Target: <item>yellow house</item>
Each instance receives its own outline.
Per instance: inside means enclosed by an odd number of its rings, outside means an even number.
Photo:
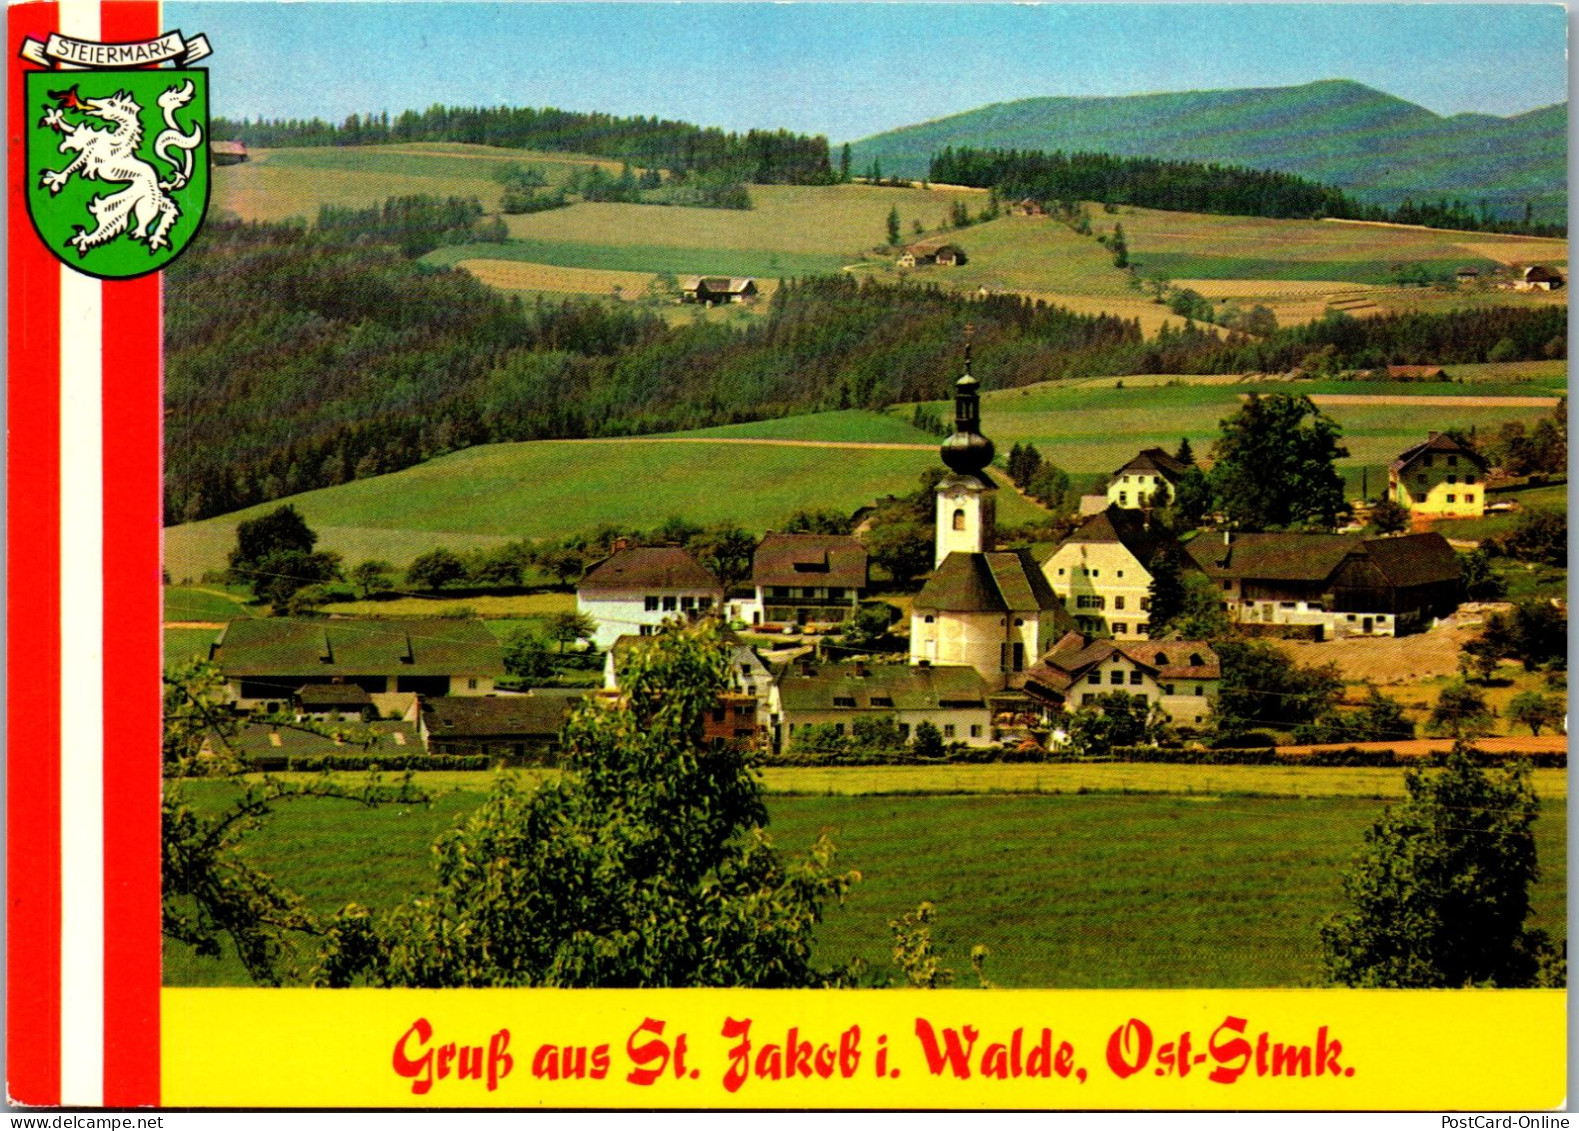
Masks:
[[[1116,506],[1086,519],[1054,552],[1042,566],[1046,580],[1084,633],[1126,639],[1147,639],[1150,627],[1149,592],[1152,578],[1147,566],[1168,539],[1150,530],[1140,512]]]
[[[1171,499],[1180,480],[1191,466],[1175,458],[1160,448],[1148,448],[1143,450],[1111,475],[1107,489],[1107,498],[1110,505],[1126,508],[1139,509],[1147,506],[1160,487],[1165,487]]]
[[[1389,497],[1416,513],[1435,516],[1478,517],[1484,514],[1486,462],[1475,452],[1444,433],[1431,432],[1428,440],[1405,451],[1391,466],[1389,476]]]

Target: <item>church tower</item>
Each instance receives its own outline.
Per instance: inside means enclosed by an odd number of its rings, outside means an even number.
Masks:
[[[956,382],[955,404],[956,410],[955,432],[941,445],[941,456],[950,473],[937,484],[936,537],[935,569],[952,552],[972,554],[990,552],[994,548],[995,502],[996,486],[986,472],[995,454],[993,442],[980,433],[979,383],[972,375],[970,345],[967,340],[964,375]]]

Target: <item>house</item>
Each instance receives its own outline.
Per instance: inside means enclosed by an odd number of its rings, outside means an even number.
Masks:
[[[353,683],[310,683],[298,689],[293,696],[292,703],[297,718],[315,718],[329,721],[348,720],[360,720],[371,717],[376,712],[372,698],[364,688]]]
[[[994,690],[1018,688],[1027,667],[1074,624],[1027,550],[995,552],[995,485],[987,470],[996,449],[980,431],[979,384],[971,374],[968,346],[964,374],[956,383],[956,429],[942,444],[940,454],[949,471],[936,485],[935,570],[912,603],[910,657],[912,664],[969,665]]]
[[[1111,504],[1106,510],[1088,517],[1064,540],[1042,566],[1044,577],[1080,630],[1088,634],[1145,639],[1150,634],[1150,565],[1156,555],[1176,541],[1137,511]]]
[[[525,694],[478,697],[445,697],[425,698],[421,701],[420,736],[429,753],[437,755],[487,755],[509,760],[515,764],[557,761],[560,732],[573,707],[585,699],[588,693],[585,689],[536,689]]]
[[[1526,290],[1555,290],[1564,286],[1565,278],[1561,271],[1541,265],[1534,265],[1525,268],[1516,284],[1517,289]]]
[[[1140,642],[1090,638],[1079,633],[1069,633],[1028,673],[1024,691],[1050,713],[1070,711],[1095,703],[1101,695],[1119,690],[1143,698],[1150,705],[1159,707],[1171,722],[1183,726],[1205,725],[1220,688],[1221,667],[1218,655],[1207,643],[1199,641]]]
[[[872,664],[855,662],[818,665],[793,663],[780,673],[778,685],[785,726],[784,749],[794,749],[796,733],[813,724],[829,724],[841,734],[852,733],[856,719],[892,716],[905,740],[911,740],[919,723],[928,722],[936,726],[946,742],[959,741],[971,746],[988,746],[993,742],[988,685],[973,667],[920,664]]]
[[[417,725],[412,722],[375,722],[366,726],[367,743],[351,743],[319,731],[286,725],[276,722],[248,722],[242,724],[229,744],[232,753],[251,769],[264,771],[288,769],[291,758],[313,760],[341,754],[367,754],[401,757],[424,752]],[[202,753],[209,755],[217,753],[218,742],[211,738],[204,744]]]
[[[962,248],[937,238],[933,238],[908,245],[896,259],[896,264],[901,267],[911,267],[927,265],[950,266],[964,265],[968,260]]]
[[[1393,636],[1428,627],[1432,619],[1450,614],[1457,607],[1461,590],[1460,569],[1456,554],[1441,535],[1433,533],[1367,539],[1346,535],[1286,533],[1224,534],[1223,538],[1199,537],[1186,547],[1192,559],[1221,589],[1225,611],[1242,625],[1301,626],[1315,639],[1378,635]]]
[[[1472,284],[1478,282],[1480,275],[1479,269],[1473,266],[1466,266],[1458,268],[1455,272],[1455,279],[1459,284],[1464,285]]]
[[[1171,500],[1180,480],[1191,465],[1178,460],[1161,448],[1147,448],[1111,474],[1107,491],[1108,505],[1136,509],[1147,506],[1160,485],[1165,485]]]
[[[741,618],[751,623],[838,624],[853,616],[868,584],[868,561],[865,547],[855,536],[769,532],[754,551],[752,581],[755,592],[754,600],[740,603]]]
[[[1406,382],[1415,381],[1444,381],[1449,379],[1444,369],[1440,366],[1426,365],[1388,365],[1386,373],[1387,379]]]
[[[1398,503],[1421,515],[1464,517],[1479,517],[1484,514],[1487,463],[1477,452],[1444,433],[1431,432],[1426,441],[1407,449],[1389,466],[1388,496]]]
[[[763,748],[776,747],[780,713],[775,674],[752,647],[727,634],[726,639],[730,645],[729,679],[732,695],[753,700],[752,723],[759,731],[755,741]],[[635,635],[622,635],[608,650],[605,661],[604,690],[612,692],[618,689],[618,672],[631,648],[640,644],[646,637]]]
[[[1026,217],[1045,217],[1047,213],[1043,205],[1037,200],[1030,198],[1024,198],[1013,203],[1010,210],[1012,215]]]
[[[724,594],[720,581],[680,546],[622,548],[590,568],[577,585],[577,610],[593,618],[598,626],[592,642],[599,650],[607,650],[620,636],[635,631],[642,635],[650,635],[669,618],[700,616],[722,605]]]
[[[433,617],[404,619],[346,618],[249,618],[231,621],[210,648],[210,658],[226,679],[229,702],[240,708],[274,711],[293,701],[299,689],[312,685],[354,685],[375,698],[389,692],[412,692],[429,696],[484,696],[493,692],[495,680],[504,674],[501,646],[481,620]]]
[[[711,749],[716,750],[725,747],[741,749],[756,749],[759,741],[759,730],[757,716],[757,701],[756,696],[738,693],[724,693],[719,695],[713,707],[703,718],[703,742]]]
[[[219,166],[243,163],[249,160],[248,152],[244,143],[236,140],[218,140],[212,142],[210,146],[211,159],[214,165]]]
[[[758,295],[758,288],[753,278],[693,276],[681,278],[682,302],[710,304],[742,303],[754,301]]]

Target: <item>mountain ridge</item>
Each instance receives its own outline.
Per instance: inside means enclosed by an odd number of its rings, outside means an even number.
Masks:
[[[1484,200],[1506,213],[1532,201],[1548,214],[1566,212],[1567,103],[1558,103],[1505,117],[1467,112],[1448,117],[1349,79],[1327,79],[1299,85],[1105,96],[1043,96],[997,103],[885,132],[851,143],[852,169],[865,173],[876,160],[886,176],[926,177],[931,156],[945,147],[1082,151],[1246,166],[1290,173],[1331,184],[1372,203],[1395,204],[1406,195]]]

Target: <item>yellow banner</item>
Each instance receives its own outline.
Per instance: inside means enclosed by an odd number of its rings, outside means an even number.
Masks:
[[[1203,1109],[1550,1109],[1565,1100],[1565,994],[1560,991],[1350,991],[1346,990],[1088,991],[343,990],[167,989],[162,994],[162,1103],[175,1106],[712,1107]]]

